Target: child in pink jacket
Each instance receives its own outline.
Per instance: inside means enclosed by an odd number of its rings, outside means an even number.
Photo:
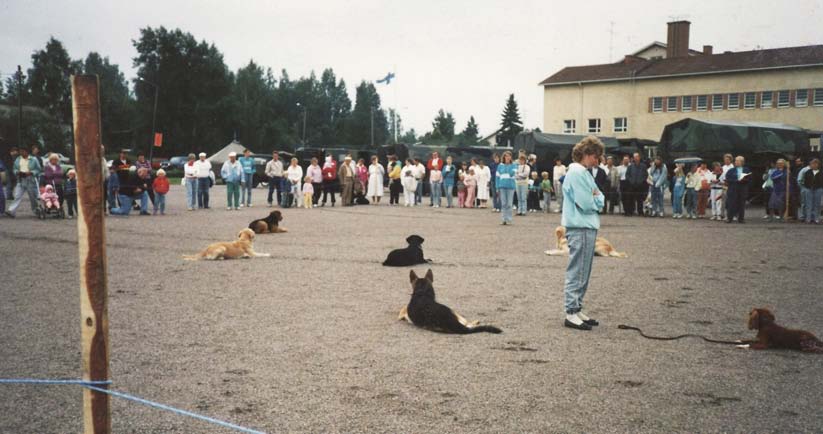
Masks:
[[[473,169],[469,168],[468,173],[464,178],[464,182],[466,186],[466,197],[465,201],[464,206],[468,208],[474,208],[475,194],[477,187],[477,178],[475,174]]]
[[[46,186],[43,192],[40,196],[40,199],[44,201],[46,209],[56,209],[60,207],[59,202],[59,198],[52,185],[46,185]]]

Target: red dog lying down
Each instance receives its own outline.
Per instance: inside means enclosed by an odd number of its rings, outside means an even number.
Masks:
[[[742,345],[737,346],[740,348],[761,350],[770,348],[799,350],[804,352],[819,353],[823,354],[823,343],[816,336],[809,332],[801,330],[790,329],[780,326],[775,323],[775,317],[770,310],[763,308],[755,308],[750,313],[747,327],[751,330],[759,330],[755,340],[741,341]]]

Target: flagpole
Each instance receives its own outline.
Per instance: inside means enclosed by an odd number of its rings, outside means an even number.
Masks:
[[[396,144],[398,141],[397,133],[398,135],[397,126],[398,107],[399,108],[397,97],[397,83],[395,83],[394,90],[395,107],[394,112],[393,120],[394,136],[394,143]],[[396,76],[396,72],[397,68],[395,63],[393,70],[394,69],[393,73],[395,77],[395,80],[397,80]]]

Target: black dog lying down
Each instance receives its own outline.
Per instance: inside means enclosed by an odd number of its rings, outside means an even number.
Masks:
[[[446,306],[436,302],[434,290],[432,285],[433,279],[433,274],[430,268],[423,279],[418,278],[414,271],[410,271],[410,279],[413,289],[413,293],[409,304],[400,311],[398,320],[406,320],[418,327],[437,332],[445,333],[466,334],[481,332],[498,333],[503,332],[499,328],[489,325],[477,325],[478,321],[470,322]]]
[[[431,262],[431,261],[424,258],[422,248],[423,238],[418,235],[411,235],[406,239],[408,246],[403,249],[397,249],[390,252],[383,264],[385,266],[409,266]]]

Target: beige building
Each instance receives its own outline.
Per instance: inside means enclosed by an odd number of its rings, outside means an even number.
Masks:
[[[613,64],[567,67],[539,83],[544,87],[544,132],[579,134],[592,133],[624,139],[634,138],[659,141],[665,125],[685,118],[782,123],[817,131],[823,129],[823,45],[713,54],[712,46],[704,46],[702,52],[688,49],[689,21],[676,21],[668,24],[667,44],[655,42]],[[812,145],[819,147],[819,139],[814,139]]]

